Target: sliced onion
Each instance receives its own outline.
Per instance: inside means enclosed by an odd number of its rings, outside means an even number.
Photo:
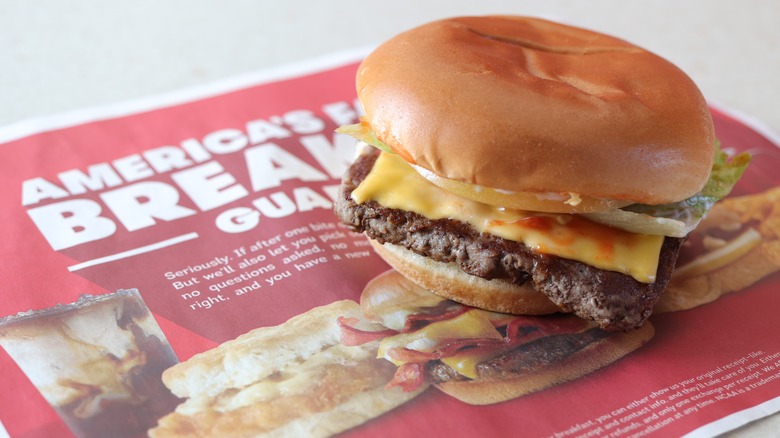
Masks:
[[[640,234],[659,235],[674,237],[684,237],[694,229],[698,225],[698,221],[683,222],[675,219],[654,217],[646,214],[638,213],[622,210],[615,210],[610,212],[582,214],[583,216],[595,222]]]
[[[523,210],[556,213],[582,213],[611,211],[630,204],[630,201],[612,200],[595,198],[575,193],[548,193],[516,192],[498,189],[457,181],[439,176],[430,171],[419,166],[412,165],[417,172],[435,185],[449,192],[464,198],[496,206]]]

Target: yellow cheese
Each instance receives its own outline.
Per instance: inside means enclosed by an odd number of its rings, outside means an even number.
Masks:
[[[505,325],[516,317],[512,315],[501,314],[474,308],[454,318],[434,322],[416,331],[395,335],[382,340],[379,347],[377,357],[384,358],[399,366],[404,363],[389,356],[387,351],[393,348],[405,348],[418,351],[430,352],[439,348],[444,341],[451,339],[502,339],[502,336],[495,327]],[[491,351],[466,349],[457,352],[450,356],[439,358],[442,362],[448,365],[461,375],[472,379],[477,377],[476,365],[499,353],[501,349],[495,349]]]
[[[405,348],[411,350],[423,352],[430,352],[436,350],[443,341],[450,339],[485,339],[489,338],[501,339],[502,335],[497,331],[491,322],[488,313],[477,309],[472,309],[454,318],[433,322],[418,330],[411,332],[399,334],[382,339],[378,348],[377,357],[386,359],[398,366],[404,363],[390,356],[388,352],[394,348]]]
[[[478,231],[492,234],[510,240],[521,242],[536,251],[582,262],[600,269],[619,272],[629,275],[641,282],[649,283],[655,280],[659,256],[664,237],[632,233],[593,222],[577,215],[539,213],[493,206],[459,197],[436,186],[417,173],[409,164],[397,155],[382,153],[368,176],[352,193],[353,200],[358,204],[372,200],[386,207],[414,212],[431,219],[453,219],[468,223]]]
[[[449,366],[459,374],[472,379],[478,378],[477,365],[488,360],[493,355],[482,352],[477,353],[467,350],[468,351],[457,353],[452,356],[440,359],[442,360],[440,361]]]

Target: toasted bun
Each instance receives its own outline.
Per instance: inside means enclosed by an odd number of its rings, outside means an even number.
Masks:
[[[433,306],[446,299],[436,295],[412,282],[394,269],[390,269],[370,280],[365,286],[360,297],[360,307],[363,314],[369,320],[380,323],[386,327],[396,330],[402,330],[406,324],[406,310],[419,306]]]
[[[532,315],[547,314],[561,311],[560,309],[543,294],[528,286],[519,286],[503,280],[487,280],[464,273],[455,264],[443,263],[419,255],[402,247],[388,243],[382,244],[370,239],[374,249],[384,260],[405,277],[421,287],[444,297],[463,304],[483,309],[505,313]]]
[[[655,331],[651,323],[647,322],[638,329],[628,332],[614,333],[568,357],[565,361],[552,363],[511,378],[496,380],[481,379],[466,381],[453,381],[439,384],[435,387],[449,395],[469,404],[482,405],[496,403],[508,400],[581,377],[614,362],[648,342],[654,335]]]
[[[705,101],[695,84],[679,69],[659,56],[621,40],[583,29],[525,17],[491,16],[454,18],[433,22],[405,32],[383,44],[365,59],[357,73],[357,91],[366,115],[365,119],[377,136],[408,160],[444,178],[509,191],[572,193],[600,198],[656,204],[681,200],[698,192],[706,182],[713,162],[715,140],[712,120]]]

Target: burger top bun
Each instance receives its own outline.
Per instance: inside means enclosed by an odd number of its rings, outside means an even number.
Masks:
[[[454,18],[433,22],[405,32],[381,45],[362,62],[357,75],[357,91],[366,114],[365,119],[374,132],[404,158],[444,178],[508,191],[572,193],[600,198],[655,204],[682,200],[700,191],[708,178],[714,155],[715,139],[711,117],[702,94],[688,76],[665,59],[622,40],[594,32],[538,19],[508,16]]]

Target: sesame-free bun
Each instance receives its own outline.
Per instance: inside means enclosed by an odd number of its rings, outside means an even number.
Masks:
[[[711,117],[702,94],[688,76],[665,59],[622,40],[591,31],[528,17],[491,16],[454,18],[432,22],[396,36],[374,50],[360,66],[357,76],[357,90],[369,126],[381,139],[408,160],[444,178],[509,191],[547,193],[574,193],[591,197],[655,204],[681,200],[699,192],[707,180],[713,161],[715,139]]]
[[[527,285],[517,285],[501,279],[488,280],[465,273],[456,264],[439,262],[417,254],[403,247],[388,243],[382,244],[374,240],[369,241],[377,254],[398,272],[415,284],[438,295],[466,305],[492,311],[514,314],[531,315],[548,314],[561,311],[561,309],[540,292]]]

